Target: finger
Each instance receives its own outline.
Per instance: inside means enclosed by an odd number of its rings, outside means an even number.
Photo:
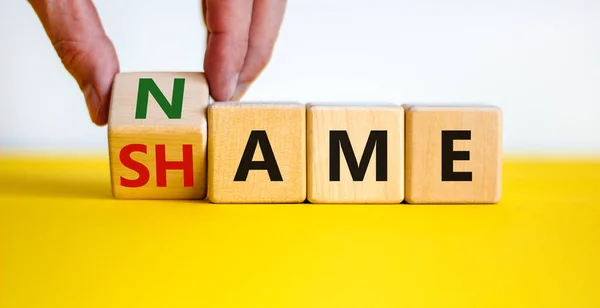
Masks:
[[[205,0],[206,9],[205,18],[209,34],[204,66],[210,88],[211,94],[215,100],[220,101],[228,100],[232,96],[236,86],[238,78],[243,66],[248,47],[249,31],[251,23],[253,0]]]
[[[252,21],[250,29],[249,45],[247,54],[245,58],[245,62],[240,74],[239,80],[233,95],[232,100],[240,100],[248,89],[250,85],[260,74],[270,61],[283,19],[286,5],[286,0],[255,0],[253,10]]]
[[[207,12],[206,0],[202,0],[201,3],[202,14],[204,23],[205,23],[205,25],[207,24],[206,19],[206,10]]]
[[[64,66],[77,82],[85,97],[91,120],[98,125],[105,125],[108,120],[108,116],[111,88],[114,77],[119,70],[119,64],[114,46],[104,31],[95,7],[91,1],[87,0],[28,0],[42,23],[44,28]]]
[[[207,25],[206,16],[207,7],[206,6],[206,0],[202,0],[201,3],[202,14],[203,20],[205,25]],[[205,27],[207,28],[206,33],[206,39],[205,43],[207,47],[208,45],[209,34],[208,27]]]

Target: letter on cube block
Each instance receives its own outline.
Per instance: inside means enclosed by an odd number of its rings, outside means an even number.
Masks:
[[[113,195],[120,199],[204,199],[206,194],[206,157],[207,137],[206,108],[208,104],[209,95],[206,77],[201,73],[121,73],[116,76],[113,86],[108,127],[109,147]]]
[[[306,199],[306,111],[304,105],[292,103],[243,103],[227,102],[211,104],[208,109],[209,133],[208,199],[216,203],[300,203]]]
[[[406,105],[406,200],[410,203],[495,203],[499,201],[501,193],[502,116],[501,110],[493,106],[445,106],[423,105]]]
[[[404,109],[396,105],[363,105],[309,104],[307,116],[308,160],[308,200],[313,203],[402,203],[404,195]]]

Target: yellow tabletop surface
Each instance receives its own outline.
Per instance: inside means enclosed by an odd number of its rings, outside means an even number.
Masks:
[[[219,205],[196,201],[123,201],[112,199],[107,158],[79,157],[47,158],[0,155],[0,307],[399,307],[600,307],[600,158],[559,159],[511,158],[504,161],[502,202],[493,205]]]

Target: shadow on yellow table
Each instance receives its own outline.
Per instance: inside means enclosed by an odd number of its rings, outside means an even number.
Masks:
[[[112,199],[107,159],[16,157],[0,156],[0,307],[388,307],[600,307],[600,159],[559,159],[511,158],[504,161],[502,202],[495,205],[310,205],[220,205],[190,201],[122,201]]]

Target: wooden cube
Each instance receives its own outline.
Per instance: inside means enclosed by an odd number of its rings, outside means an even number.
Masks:
[[[206,194],[206,161],[207,133],[206,110],[209,98],[208,85],[204,73],[149,73],[121,73],[116,76],[113,86],[108,127],[109,148],[113,195],[120,199],[204,199]]]
[[[308,155],[308,200],[313,203],[402,203],[404,195],[404,111],[401,106],[390,104],[369,105],[349,104],[309,104],[307,113]]]
[[[306,199],[306,112],[304,104],[286,103],[246,103],[224,102],[211,104],[208,109],[208,119],[210,136],[208,150],[209,163],[208,168],[208,199],[216,203],[300,203]]]
[[[502,119],[501,109],[491,106],[466,106],[406,105],[406,201],[410,203],[442,203],[446,204],[461,203],[495,203],[499,201],[501,194]]]

